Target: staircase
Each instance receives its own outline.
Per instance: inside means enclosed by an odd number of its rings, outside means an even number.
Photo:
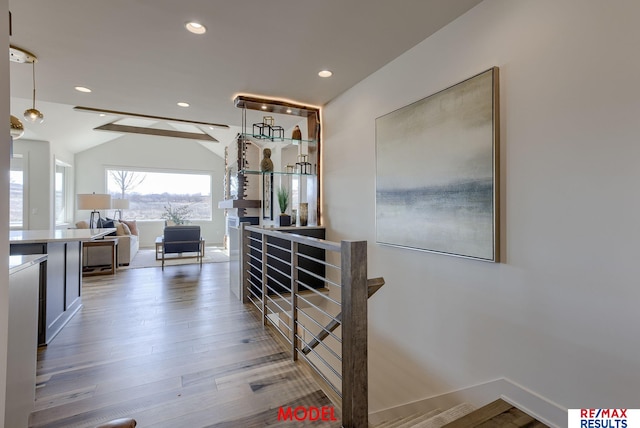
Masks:
[[[493,428],[502,427],[514,428],[518,427],[527,428],[548,428],[548,426],[501,399],[498,399],[477,410],[474,406],[464,403],[453,407],[445,411],[436,410],[422,414],[415,414],[379,423],[371,428],[458,428],[489,427]]]
[[[464,403],[444,411],[437,409],[427,413],[421,414],[414,414],[407,416],[401,417],[375,425],[373,428],[439,428],[476,410],[474,406]]]

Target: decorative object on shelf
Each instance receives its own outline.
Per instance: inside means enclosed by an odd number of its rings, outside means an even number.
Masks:
[[[264,116],[263,119],[263,124],[267,126],[273,126],[274,124],[274,118],[271,116]]]
[[[308,155],[304,154],[298,156],[298,161],[296,164],[296,168],[298,173],[303,174],[311,174],[311,166],[312,166],[310,162],[308,162]]]
[[[91,194],[77,194],[77,210],[92,210],[90,217],[89,227],[93,228],[97,226],[97,221],[102,219],[99,210],[106,209],[111,209],[111,195],[107,194],[96,194],[95,192]],[[98,220],[95,220],[95,214],[98,214]]]
[[[165,211],[161,217],[167,221],[167,225],[181,225],[189,223],[188,217],[191,215],[192,211],[190,205],[182,205],[175,207],[170,203],[164,206]],[[169,224],[170,221],[174,224]]]
[[[291,217],[291,224],[292,226],[296,226],[297,222],[297,209],[292,209],[291,212],[292,212]]]
[[[263,156],[264,156],[261,162],[261,171],[266,172],[268,172],[273,171],[274,167],[273,163],[271,159],[271,149],[267,148],[263,148]]]
[[[289,202],[289,193],[287,189],[279,186],[277,193],[278,202],[280,210],[279,220],[278,222],[280,227],[289,226],[291,225],[291,216],[287,215],[286,212]]]
[[[499,207],[498,203],[499,165],[499,69],[494,67],[464,81],[376,119],[376,242],[384,244],[494,262],[499,262]]]
[[[287,164],[285,168],[285,172],[288,173],[295,173],[296,167],[296,166],[291,164]]]
[[[10,134],[13,139],[16,140],[20,138],[24,135],[24,127],[22,123],[16,116],[12,115],[10,115]]]
[[[308,224],[308,203],[300,203],[299,208],[299,214],[300,226],[307,226]]]
[[[274,178],[273,173],[262,174],[263,180],[263,190],[262,207],[262,211],[263,219],[269,220],[273,220],[273,208],[272,204],[273,194],[273,182]]]
[[[271,126],[271,132],[272,130],[271,137],[272,142],[276,139],[284,140],[284,128],[281,126]]]
[[[292,140],[302,140],[302,134],[300,129],[298,125],[296,125],[293,130],[292,133]]]

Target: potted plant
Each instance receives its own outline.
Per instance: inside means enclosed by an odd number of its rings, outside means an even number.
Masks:
[[[188,218],[191,214],[191,208],[187,205],[183,205],[175,207],[168,203],[168,206],[164,206],[165,211],[162,215],[162,218],[166,220],[166,226],[177,225],[182,225],[189,222]]]
[[[279,216],[278,224],[280,227],[287,226],[291,226],[291,216],[285,213],[288,206],[289,200],[289,194],[287,189],[280,187],[277,192],[277,195],[279,206],[281,213]]]

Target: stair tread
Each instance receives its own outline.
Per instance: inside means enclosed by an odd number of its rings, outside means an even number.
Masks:
[[[395,428],[398,424],[403,423],[409,419],[412,418],[416,417],[420,414],[417,413],[415,414],[400,416],[398,416],[394,418],[389,420],[385,420],[385,421],[375,425],[375,428]]]
[[[436,409],[426,413],[420,414],[416,417],[401,424],[393,428],[412,428],[418,424],[429,419],[434,417],[441,413],[442,413],[442,409]]]
[[[461,404],[453,407],[433,417],[414,425],[412,428],[439,428],[447,424],[472,412],[477,409],[473,405],[466,403]]]

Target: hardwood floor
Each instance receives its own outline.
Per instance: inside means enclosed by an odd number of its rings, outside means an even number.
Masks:
[[[212,263],[202,265],[169,266],[164,272],[159,268],[121,270],[114,276],[85,278],[83,282],[83,308],[50,344],[38,352],[36,407],[31,416],[31,427],[92,427],[109,420],[121,417],[134,417],[140,427],[245,427],[288,426],[340,427],[340,422],[278,422],[278,409],[282,406],[333,406],[310,376],[292,361],[287,352],[246,308],[228,290],[228,263]]]

